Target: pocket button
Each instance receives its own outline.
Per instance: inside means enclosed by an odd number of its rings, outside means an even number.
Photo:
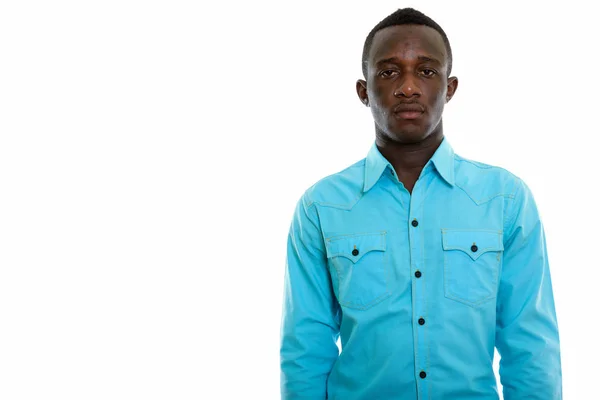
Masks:
[[[501,230],[467,229],[442,229],[442,246],[444,254],[444,291],[446,297],[473,307],[478,307],[496,297],[499,270],[502,251],[504,250],[502,240],[503,234]]]
[[[344,307],[362,310],[366,310],[387,298],[391,295],[388,289],[386,262],[387,264],[386,243],[386,231],[352,234],[343,234],[326,238],[326,249],[334,291],[340,305]]]

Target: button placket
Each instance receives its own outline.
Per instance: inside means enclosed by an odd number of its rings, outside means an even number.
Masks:
[[[412,279],[413,296],[413,314],[415,323],[413,324],[415,355],[415,372],[421,376],[428,365],[429,351],[429,345],[427,339],[425,322],[426,312],[426,296],[425,279],[421,279],[424,273],[419,270],[425,267],[423,263],[424,258],[423,249],[423,229],[424,217],[422,213],[422,207],[418,208],[414,205],[419,205],[423,204],[422,197],[422,189],[423,181],[417,181],[410,199],[409,222],[408,232],[410,245],[411,268],[416,279]],[[424,382],[418,382],[418,399],[428,399],[429,391],[428,385]]]

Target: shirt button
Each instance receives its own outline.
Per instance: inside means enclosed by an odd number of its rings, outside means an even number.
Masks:
[[[359,255],[359,251],[358,249],[354,249],[352,252],[353,257],[354,256],[358,256]]]
[[[426,377],[426,373],[425,371],[421,371],[419,375],[420,377],[420,378],[424,379]]]
[[[413,227],[417,227],[419,223],[418,222],[416,219],[413,219],[412,223],[411,223]]]
[[[422,274],[420,271],[416,271],[415,274],[416,277],[419,278],[423,275]]]
[[[423,318],[419,318],[419,319],[418,321],[419,325],[423,325],[425,324],[425,320]]]
[[[478,250],[478,249],[477,245],[473,244],[471,247],[471,251],[473,252],[477,252]]]

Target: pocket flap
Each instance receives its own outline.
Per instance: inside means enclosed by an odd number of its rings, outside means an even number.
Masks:
[[[457,229],[442,229],[443,250],[460,250],[470,256],[473,260],[477,260],[481,255],[489,251],[503,251],[503,235],[502,231],[496,230],[479,230]]]
[[[350,260],[354,263],[358,262],[362,257],[372,251],[385,251],[386,247],[385,232],[378,232],[374,233],[368,233],[356,234],[340,235],[327,238],[325,240],[327,256],[329,258],[340,256],[344,257]]]

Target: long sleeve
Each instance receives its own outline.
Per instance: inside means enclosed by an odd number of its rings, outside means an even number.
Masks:
[[[283,310],[281,328],[281,346],[280,350],[281,362],[281,396],[282,400],[305,399],[326,399],[327,378],[339,354],[336,342],[339,336],[339,325],[340,309],[333,292],[330,276],[327,267],[327,259],[315,204],[310,204],[305,194],[298,203],[292,221],[289,233],[287,247],[287,259],[285,273]]]
[[[505,400],[529,399],[550,400],[562,400],[562,379],[558,330],[543,226],[532,193],[523,181],[517,179],[513,198],[508,201],[505,229],[505,246],[499,286],[497,305],[496,346],[501,357],[500,364],[500,376]]]

